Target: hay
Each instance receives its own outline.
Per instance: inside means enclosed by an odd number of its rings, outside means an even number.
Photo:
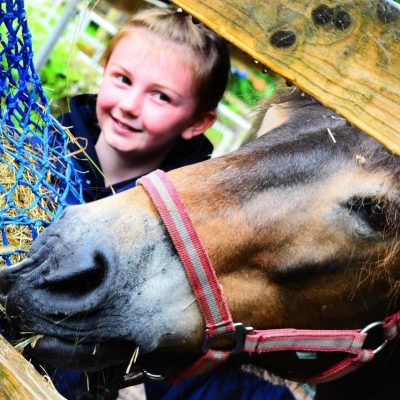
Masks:
[[[49,157],[45,152],[42,145],[35,145],[25,138],[22,150],[15,136],[27,138],[14,128],[11,133],[9,128],[3,126],[0,130],[0,214],[1,220],[0,227],[3,231],[3,235],[0,234],[0,268],[6,265],[5,256],[14,264],[24,259],[33,242],[32,229],[37,234],[52,222],[56,213],[60,208],[58,196],[58,189],[65,190],[65,183],[66,159],[54,156],[53,151]],[[86,142],[83,147],[78,139],[73,136],[67,127],[62,127],[68,141],[74,143],[78,149],[69,153],[67,157],[74,157],[83,154],[94,167],[103,175],[99,168],[86,152]],[[58,170],[59,177],[53,172]]]
[[[22,214],[27,221],[32,221],[37,231],[43,230],[46,223],[51,221],[57,206],[57,196],[45,186],[45,182],[51,183],[51,176],[48,172],[44,179],[38,175],[38,159],[40,159],[40,146],[35,149],[31,143],[24,144],[24,154],[18,154],[15,144],[10,142],[4,134],[0,138],[2,144],[1,148],[3,151],[0,155],[0,186],[3,190],[0,194],[0,214],[2,218],[3,236],[0,236],[0,256],[8,254],[13,264],[23,260],[32,243],[32,230],[28,224],[16,224],[10,223],[4,224],[5,220],[11,221]],[[0,261],[0,268],[5,266],[4,256]]]
[[[27,335],[26,339],[22,339],[15,341],[12,343],[14,347],[18,352],[22,353],[25,348],[29,345],[33,348],[34,348],[37,342],[45,336],[41,334],[29,333],[21,333]]]
[[[133,365],[135,364],[139,355],[139,346],[137,346],[134,351],[131,358],[129,363],[128,364],[127,368],[125,372],[127,374],[129,374],[132,366]]]
[[[22,153],[18,151],[14,143],[7,139],[7,129],[4,135],[0,128],[0,189],[0,216],[2,220],[0,226],[4,231],[7,243],[0,234],[0,268],[6,265],[4,255],[8,256],[12,264],[22,261],[25,257],[33,242],[32,233],[32,223],[36,232],[40,233],[53,219],[55,212],[60,207],[58,203],[57,188],[61,185],[50,169],[60,171],[64,170],[65,166],[60,158],[46,159],[48,164],[46,176],[43,178],[37,169],[44,169],[43,163],[37,161],[45,159],[41,146],[35,146],[28,141],[24,145]],[[107,178],[86,152],[87,143],[81,144],[79,140],[86,141],[82,138],[75,138],[67,127],[63,127],[69,141],[76,145],[77,150],[69,153],[68,157],[75,157],[82,154],[103,177],[106,182]],[[24,214],[25,220],[31,220],[30,224],[4,224],[4,219],[13,219]],[[114,188],[110,185],[111,191],[115,194]],[[22,167],[20,160],[24,160]]]

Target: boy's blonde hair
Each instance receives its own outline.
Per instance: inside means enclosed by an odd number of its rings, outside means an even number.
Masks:
[[[189,15],[171,8],[153,8],[138,12],[129,21],[111,40],[103,56],[103,63],[107,63],[115,46],[124,35],[137,27],[145,28],[160,37],[186,47],[194,58],[193,62],[194,76],[193,88],[198,100],[197,111],[199,113],[214,110],[222,97],[227,85],[230,71],[230,63],[229,52],[225,42],[222,38],[202,24],[197,22]]]

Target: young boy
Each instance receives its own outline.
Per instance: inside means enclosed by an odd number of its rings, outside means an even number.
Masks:
[[[229,53],[223,40],[203,25],[193,23],[191,17],[168,8],[146,10],[134,16],[129,22],[111,41],[104,55],[104,74],[98,95],[78,95],[71,100],[71,112],[63,115],[60,120],[63,125],[68,127],[86,150],[89,160],[83,155],[76,157],[77,169],[82,172],[85,200],[90,201],[111,195],[110,184],[117,193],[135,185],[137,178],[158,168],[168,170],[207,159],[212,151],[212,145],[202,133],[216,120],[216,108],[226,87],[230,69]],[[102,175],[93,165],[92,161],[101,169]],[[71,151],[78,150],[75,146],[71,146]]]
[[[62,124],[69,127],[76,138],[82,138],[89,160],[81,155],[76,161],[77,169],[82,171],[85,201],[91,201],[111,195],[113,191],[120,192],[134,186],[139,177],[158,168],[166,171],[210,158],[212,146],[203,133],[216,120],[216,108],[226,87],[230,69],[229,53],[223,40],[203,25],[195,22],[185,14],[168,8],[143,11],[133,17],[129,22],[112,40],[104,55],[104,74],[98,95],[79,95],[71,100],[71,111],[60,118]],[[166,382],[146,382],[148,400],[173,399],[213,399],[236,398],[267,399],[267,394],[276,399],[293,399],[283,387],[274,387],[253,375],[234,370],[220,368],[218,372],[187,380],[178,387],[173,387]],[[60,371],[53,378],[58,389],[67,399],[88,398],[81,394],[86,386],[86,378],[81,374],[68,371],[66,375]],[[98,375],[90,378],[90,392],[98,394],[102,385]],[[76,146],[71,146],[71,151],[77,150]],[[103,173],[94,166],[93,161]],[[106,398],[113,398],[111,394]]]

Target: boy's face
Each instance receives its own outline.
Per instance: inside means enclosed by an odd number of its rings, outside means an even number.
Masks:
[[[210,115],[195,119],[196,99],[192,89],[193,71],[184,47],[156,37],[145,29],[137,28],[122,37],[116,45],[105,68],[97,102],[97,114],[104,141],[117,152],[141,155],[160,154],[169,150],[171,143],[178,137],[189,139],[203,132],[214,120],[210,121]]]

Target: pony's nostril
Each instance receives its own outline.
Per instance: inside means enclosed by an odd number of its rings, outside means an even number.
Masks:
[[[102,283],[106,275],[108,263],[106,255],[100,252],[95,252],[92,258],[89,266],[76,266],[79,268],[60,271],[50,274],[45,277],[45,290],[58,296],[69,295],[76,297],[84,296],[96,290]]]

